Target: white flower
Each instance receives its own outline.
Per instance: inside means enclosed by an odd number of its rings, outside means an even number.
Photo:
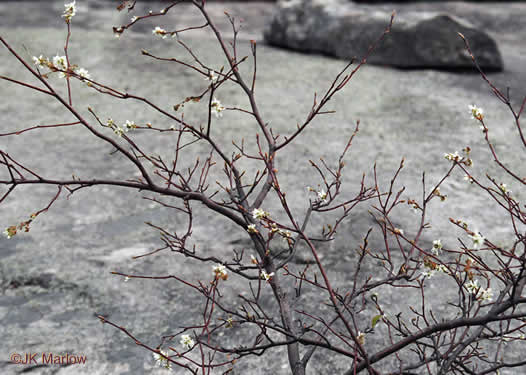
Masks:
[[[283,239],[287,241],[291,236],[291,232],[287,230],[280,230],[279,233],[283,238]]]
[[[472,184],[474,181],[473,179],[470,175],[466,175],[462,178],[464,178],[464,180]]]
[[[444,154],[444,158],[451,161],[458,161],[462,158],[461,157],[458,152],[458,151],[453,152],[455,153],[446,153]]]
[[[227,280],[228,276],[228,274],[224,265],[219,264],[215,266],[213,266],[213,272],[216,278],[220,278],[224,280]]]
[[[433,245],[432,252],[437,256],[442,248],[442,244],[440,239],[433,241]]]
[[[400,235],[404,235],[404,231],[402,229],[398,228],[394,228],[394,233]]]
[[[167,34],[166,30],[163,29],[158,26],[157,25],[153,31],[152,29],[152,34],[158,35],[159,36],[163,39],[166,39],[167,35]]]
[[[483,118],[483,112],[482,108],[478,108],[478,107],[474,105],[470,105],[469,107],[471,116],[471,119],[480,120],[484,119]]]
[[[157,364],[161,367],[168,368],[166,369],[171,369],[171,362],[165,358],[166,357],[168,357],[168,353],[162,350],[160,350],[158,351],[162,354],[154,353],[153,352],[153,357]]]
[[[255,208],[252,212],[253,219],[260,220],[269,216],[269,213],[268,213],[263,210],[259,208]]]
[[[133,16],[131,19],[131,22],[135,22],[138,18],[137,16]]]
[[[436,265],[435,271],[440,272],[447,274],[449,274],[449,271],[445,265],[441,264],[437,266]]]
[[[485,238],[477,231],[475,231],[475,233],[476,234],[468,236],[472,239],[473,244],[473,248],[476,249],[480,248],[484,243]]]
[[[486,288],[488,289],[482,291],[482,292],[478,298],[479,298],[483,301],[491,301],[493,297],[493,290],[492,292],[491,288]]]
[[[53,57],[53,64],[55,67],[56,68],[60,70],[67,70],[67,63],[66,56],[62,56],[56,55],[58,56]]]
[[[421,274],[424,278],[428,278],[428,279],[434,276],[435,272],[435,270],[430,269],[426,269],[426,270],[421,273]]]
[[[504,194],[509,195],[511,194],[511,190],[508,189],[506,184],[502,183],[499,186],[499,187]]]
[[[4,232],[2,233],[9,239],[16,235],[17,231],[17,230],[16,226],[11,226],[7,228],[6,228]]]
[[[466,284],[466,288],[470,293],[475,294],[477,293],[480,288],[480,287],[478,284],[478,280],[470,280],[469,283]]]
[[[327,194],[323,189],[322,190],[317,192],[318,197],[320,201],[325,202],[326,202]]]
[[[35,65],[39,66],[37,67],[43,67],[41,68],[47,67],[48,61],[48,59],[42,55],[41,54],[38,58],[35,56],[32,57],[32,59]]]
[[[137,125],[132,121],[126,120],[125,124],[123,126],[125,127],[126,131],[131,130],[137,128]]]
[[[125,130],[118,126],[114,127],[114,132],[117,136],[122,137],[122,136],[125,132]]]
[[[251,258],[251,263],[254,264],[258,264],[258,262],[256,258],[252,255],[250,256]]]
[[[250,224],[249,226],[248,224],[247,231],[249,233],[258,233],[258,229],[257,231],[256,226],[255,224]]]
[[[269,274],[263,270],[262,269],[260,276],[260,278],[266,281],[268,281],[274,276],[274,272],[273,272]]]
[[[128,277],[127,275],[124,279],[124,281],[125,283],[129,281],[130,279],[129,275]]]
[[[82,78],[90,79],[90,75],[88,71],[86,69],[82,68],[78,68],[76,71],[76,74]]]
[[[69,22],[74,15],[75,17],[76,11],[75,0],[73,2],[64,4],[65,9],[63,14],[62,17],[64,17],[67,23],[68,22]]]
[[[191,349],[194,345],[195,344],[194,340],[189,336],[191,335],[182,335],[181,337],[180,344],[186,349]]]
[[[208,80],[212,82],[213,83],[215,83],[218,79],[219,77],[216,75],[215,75],[214,71],[209,71],[208,76],[204,79],[207,80]]]
[[[221,112],[225,110],[225,107],[223,107],[218,99],[214,98],[213,99],[211,103],[211,108],[213,111],[215,116],[218,117],[222,117],[222,113]]]

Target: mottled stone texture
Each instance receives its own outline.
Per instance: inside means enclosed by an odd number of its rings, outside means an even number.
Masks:
[[[486,33],[464,20],[443,12],[411,12],[396,16],[391,32],[368,59],[369,63],[406,68],[464,69],[472,67],[472,60],[458,34],[462,33],[468,40],[480,66],[488,70],[499,71],[503,69],[502,59],[495,41]],[[369,11],[353,8],[344,0],[294,0],[280,2],[273,18],[268,24],[264,34],[266,40],[269,44],[306,52],[315,52],[347,59],[355,57],[361,58],[384,31],[389,23],[391,14],[383,11]]]

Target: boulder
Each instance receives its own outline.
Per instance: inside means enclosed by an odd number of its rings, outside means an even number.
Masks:
[[[290,0],[279,2],[276,11],[264,31],[264,38],[268,44],[300,51],[324,54],[346,59],[362,58],[370,47],[380,36],[388,26],[391,14],[383,11],[375,10],[364,10],[345,0]],[[503,69],[503,62],[495,41],[485,32],[476,28],[467,21],[445,13],[437,12],[407,12],[396,16],[391,31],[368,59],[369,63],[405,68],[431,68],[451,70],[472,68],[473,64],[462,40],[457,33],[462,33],[467,39],[478,62],[482,68],[492,71],[499,71]]]

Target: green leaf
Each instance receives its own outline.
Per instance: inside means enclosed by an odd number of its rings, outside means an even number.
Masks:
[[[382,317],[384,316],[382,315],[377,315],[372,318],[372,328],[374,328]]]

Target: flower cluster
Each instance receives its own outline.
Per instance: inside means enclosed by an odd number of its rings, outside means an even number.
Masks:
[[[471,119],[482,121],[483,117],[484,117],[482,108],[480,108],[474,105],[470,105],[469,108],[471,116]]]
[[[273,272],[269,274],[266,271],[262,270],[260,274],[260,277],[261,279],[266,281],[270,281],[274,275],[274,272]]]
[[[450,161],[459,161],[461,159],[461,155],[459,155],[458,151],[453,152],[455,153],[446,153],[444,154],[444,158]]]
[[[9,240],[17,234],[17,227],[15,226],[8,226],[3,233]]]
[[[431,250],[435,255],[439,255],[440,252],[443,246],[440,239],[433,241],[433,246]]]
[[[473,295],[475,296],[475,299],[482,301],[491,301],[493,297],[493,292],[491,288],[489,288],[485,289],[478,285],[478,280],[470,280],[465,286],[468,291]]]
[[[216,279],[228,280],[228,274],[224,265],[219,264],[215,266],[213,266],[213,273]]]
[[[255,220],[261,220],[265,218],[268,218],[270,214],[267,212],[259,208],[255,208],[252,212],[252,215]]]
[[[474,182],[474,181],[473,177],[469,175],[465,175],[464,178],[464,180],[470,183],[471,184],[475,183]]]
[[[27,221],[22,222],[17,225],[10,226],[5,229],[3,233],[8,239],[10,239],[15,236],[18,232],[19,230],[22,231],[29,232],[31,222],[36,218],[37,214],[33,213]]]
[[[319,190],[319,191],[309,186],[308,185],[307,190],[310,192],[316,193],[317,197],[316,198],[316,202],[321,203],[321,202],[325,203],[327,202],[328,192],[324,192],[326,191],[323,189]]]
[[[167,369],[171,369],[171,364],[169,360],[165,357],[168,357],[168,353],[162,350],[159,350],[159,353],[153,353],[153,357],[156,362],[159,366]]]
[[[446,194],[442,194],[439,187],[438,187],[433,191],[433,195],[439,197],[441,201],[445,201],[447,199],[447,195]]]
[[[51,70],[51,72],[58,72],[60,78],[65,78],[69,75],[66,73],[75,73],[82,82],[85,79],[90,79],[90,74],[86,69],[71,65],[68,65],[66,56],[57,55],[53,57],[52,61],[42,55],[38,56],[40,57],[33,56],[32,59],[34,63],[38,68],[47,68]],[[89,86],[92,84],[87,81],[87,85]]]
[[[250,224],[249,226],[248,224],[247,231],[248,233],[255,234],[259,233],[257,229],[255,224]]]
[[[184,347],[182,348],[184,348],[188,350],[192,348],[195,344],[194,340],[192,339],[190,335],[185,335],[187,334],[181,336],[180,344]]]
[[[209,71],[208,76],[204,79],[206,80],[212,82],[210,83],[215,83],[218,79],[219,78],[215,73],[214,71]]]
[[[107,121],[107,125],[106,126],[111,128],[114,132],[116,134],[120,137],[125,133],[129,131],[137,128],[137,125],[132,121],[126,120],[126,122],[121,126],[117,125],[113,119],[109,118]]]
[[[473,248],[475,249],[479,249],[484,243],[485,239],[486,238],[479,233],[481,232],[475,231],[473,235],[469,235],[473,243]]]
[[[424,263],[425,270],[421,272],[421,274],[424,278],[428,278],[428,279],[434,276],[436,272],[440,272],[442,273],[449,274],[449,270],[448,269],[445,265],[436,263],[428,257],[427,256],[423,259]],[[440,247],[441,249],[441,245],[440,243]],[[436,242],[435,240],[434,243]]]
[[[290,231],[288,230],[283,230],[279,228],[276,224],[272,223],[270,229],[271,233],[275,234],[276,233],[282,236],[283,240],[288,243],[290,243],[291,240],[292,242],[292,235]]]
[[[65,9],[63,14],[62,17],[64,17],[65,21],[68,23],[70,22],[72,17],[75,16],[76,12],[76,9],[75,0],[73,2],[64,4]]]
[[[461,156],[457,150],[453,153],[445,153],[443,157],[447,160],[456,162],[461,163],[468,167],[472,167],[473,165],[473,161],[470,157],[471,148],[468,146],[461,150],[465,153],[465,156]]]
[[[503,194],[507,195],[507,196],[511,195],[511,193],[512,191],[508,189],[506,184],[502,183],[499,186],[499,187]]]
[[[153,31],[152,29],[152,34],[156,35],[162,38],[162,39],[166,39],[167,37],[168,32],[160,27],[158,26],[157,25]]]
[[[222,113],[225,109],[225,107],[221,105],[221,103],[218,99],[214,97],[211,103],[211,108],[214,114],[217,118],[222,117]]]

